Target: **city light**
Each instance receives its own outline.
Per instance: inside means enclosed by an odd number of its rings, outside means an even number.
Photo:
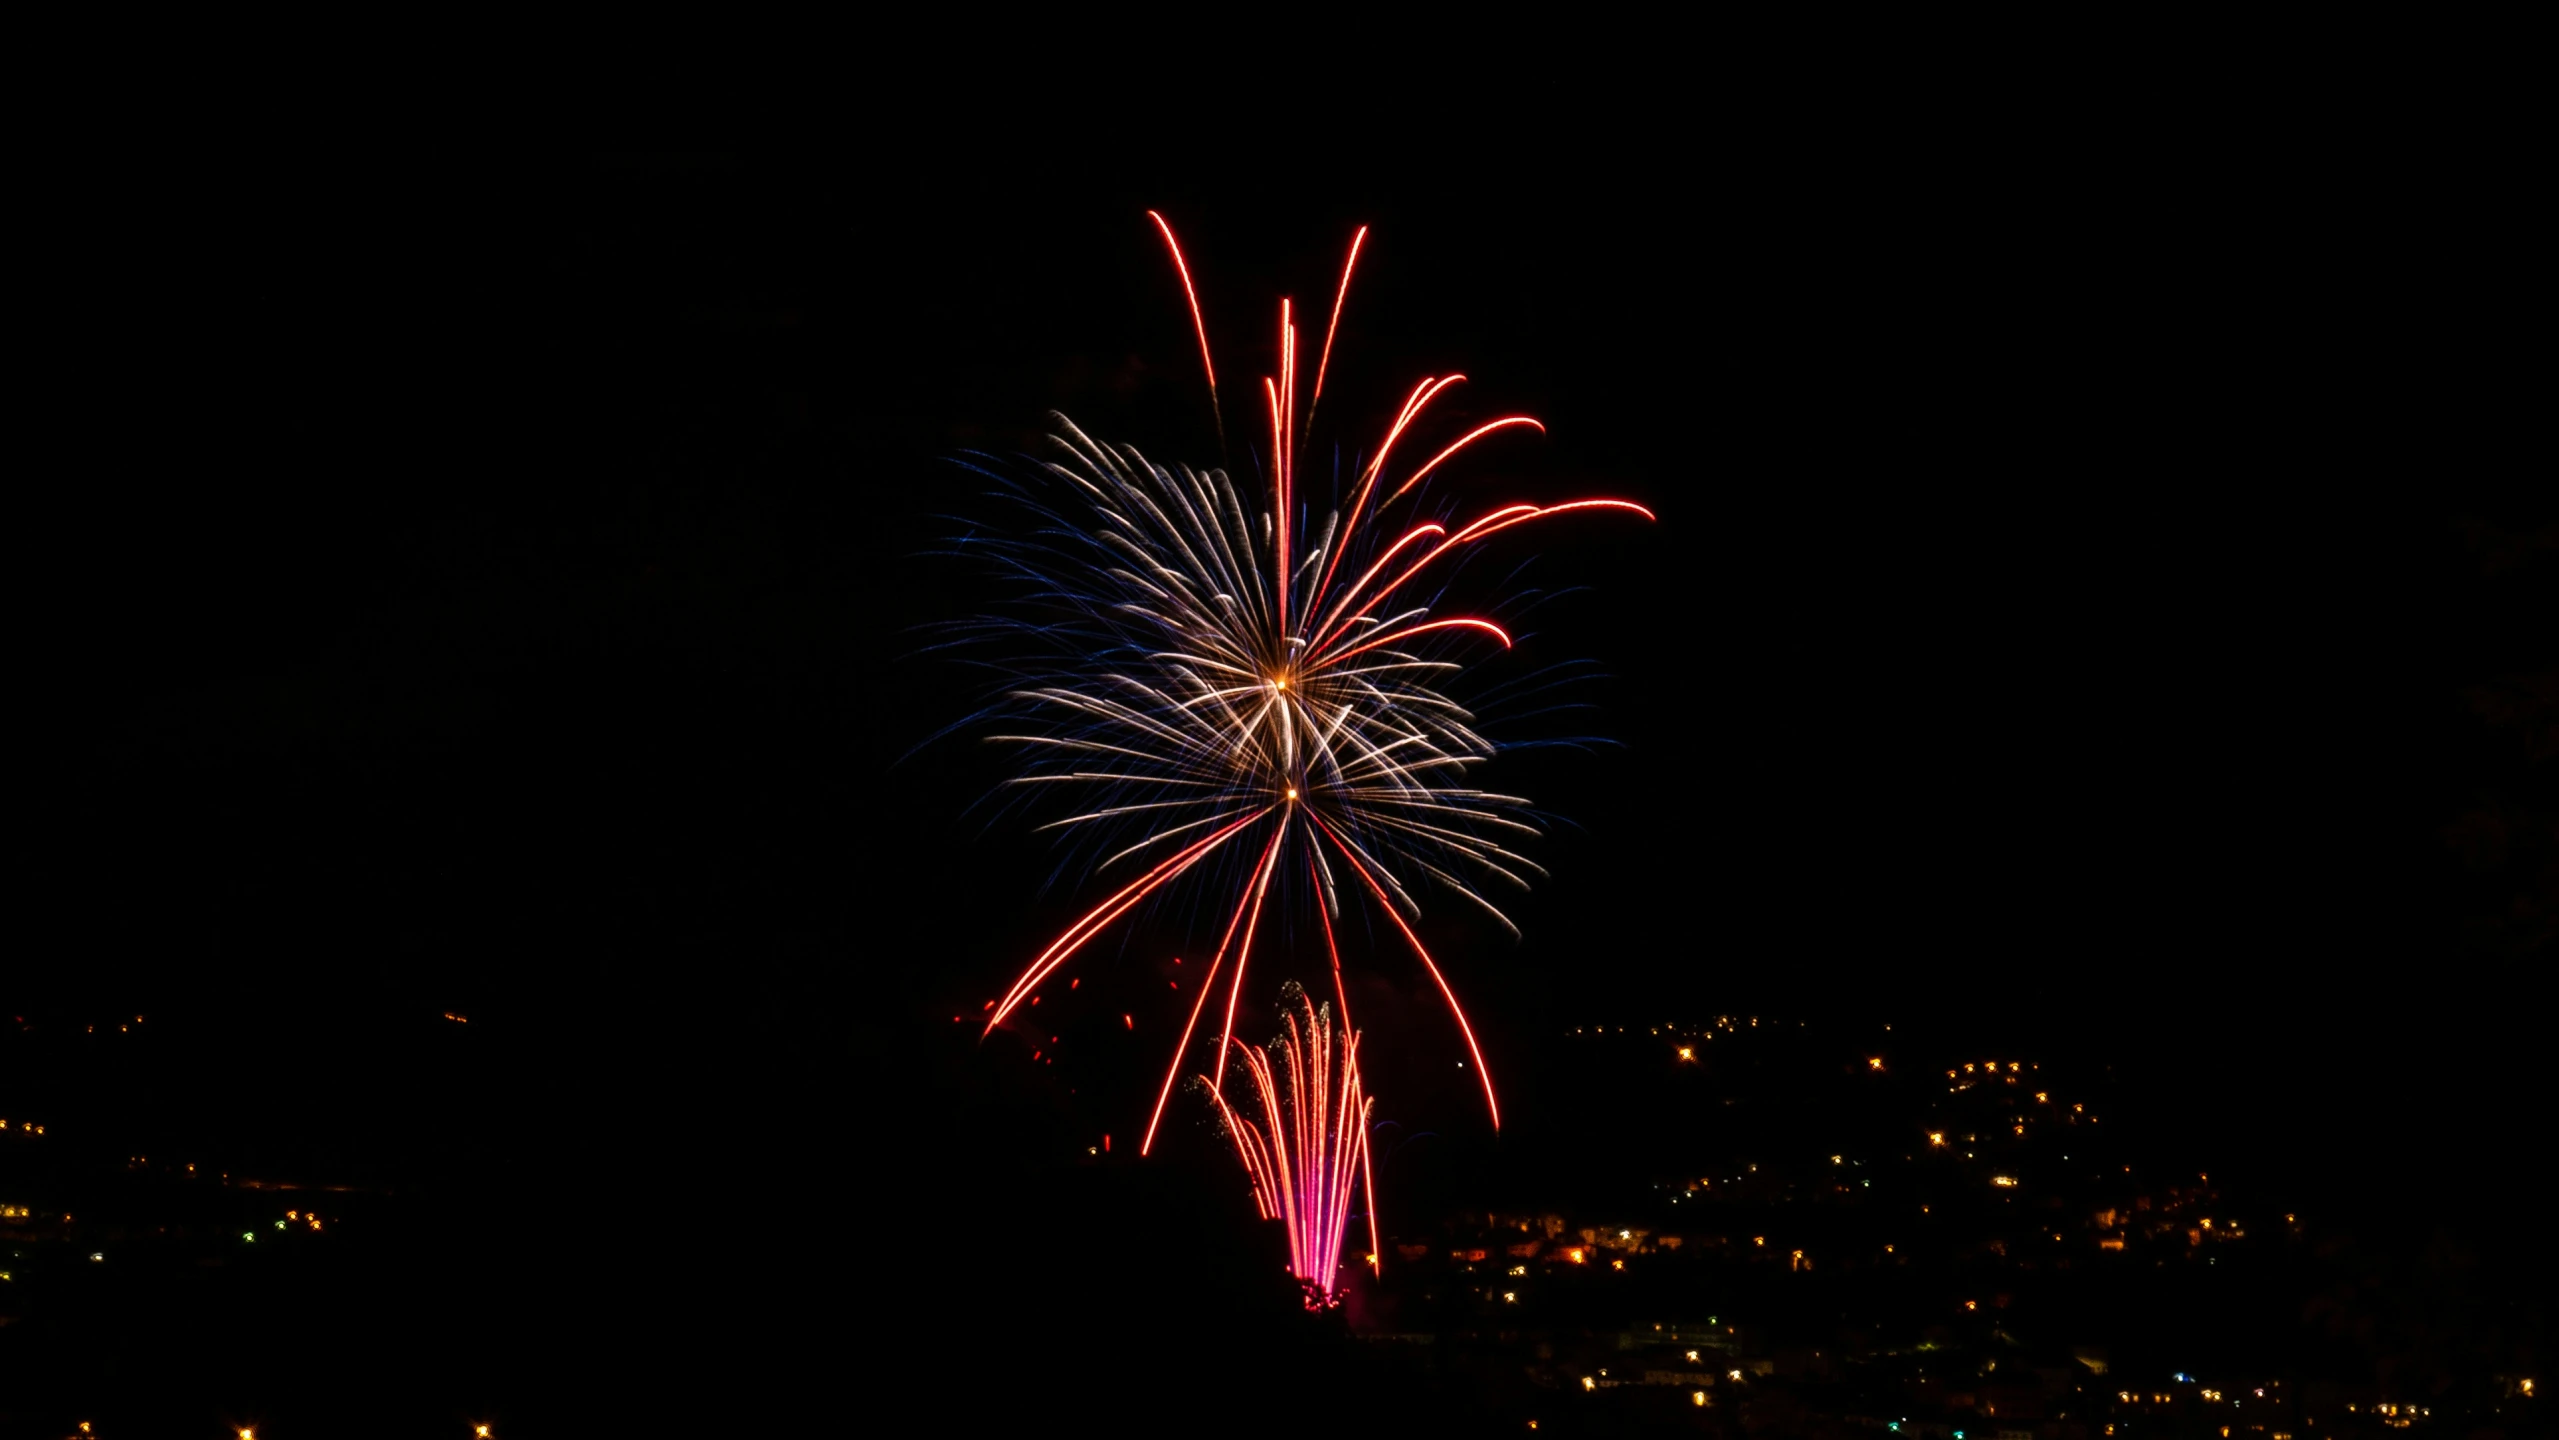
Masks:
[[[1691,1397],[1693,1405],[1703,1408],[1707,1403],[1707,1395],[1703,1390],[1693,1391]]]

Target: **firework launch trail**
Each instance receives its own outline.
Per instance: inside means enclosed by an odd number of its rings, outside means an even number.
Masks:
[[[1219,1088],[1202,1077],[1249,1177],[1262,1218],[1281,1220],[1289,1240],[1289,1269],[1304,1289],[1310,1310],[1338,1304],[1341,1245],[1348,1225],[1355,1181],[1362,1191],[1370,1235],[1369,1265],[1377,1270],[1379,1251],[1367,1121],[1373,1102],[1366,1096],[1356,1061],[1357,1037],[1345,1028],[1335,1033],[1332,1014],[1291,986],[1295,1009],[1283,1008],[1285,1031],[1268,1050],[1240,1046],[1250,1106],[1258,1101],[1259,1122],[1227,1102]]]

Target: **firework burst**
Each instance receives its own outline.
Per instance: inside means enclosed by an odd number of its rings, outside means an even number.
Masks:
[[[1364,1195],[1370,1235],[1369,1265],[1376,1269],[1378,1250],[1367,1121],[1373,1101],[1366,1097],[1356,1061],[1357,1037],[1345,1029],[1336,1033],[1329,1010],[1314,1004],[1299,987],[1290,986],[1283,1009],[1285,1031],[1266,1051],[1240,1046],[1249,1105],[1258,1101],[1259,1123],[1229,1104],[1218,1087],[1201,1077],[1252,1182],[1256,1204],[1263,1218],[1281,1220],[1290,1241],[1290,1270],[1304,1288],[1308,1309],[1327,1309],[1340,1299],[1335,1283],[1355,1185]]]
[[[1098,936],[1186,874],[1226,874],[1234,883],[1216,947],[1194,992],[1139,1149],[1151,1150],[1170,1095],[1211,1005],[1218,1007],[1214,1092],[1229,1072],[1236,1007],[1275,880],[1304,880],[1321,924],[1343,1031],[1351,1024],[1334,931],[1345,905],[1372,905],[1404,940],[1447,1004],[1498,1130],[1499,1101],[1471,1024],[1446,975],[1413,930],[1425,885],[1458,895],[1517,932],[1487,893],[1488,881],[1523,888],[1537,867],[1511,847],[1537,832],[1524,799],[1476,788],[1470,774],[1495,751],[1444,686],[1486,647],[1512,645],[1505,628],[1479,615],[1441,613],[1442,587],[1454,565],[1498,536],[1538,521],[1604,512],[1652,513],[1623,499],[1489,505],[1470,517],[1420,513],[1418,487],[1487,436],[1544,427],[1527,415],[1496,418],[1425,452],[1432,404],[1464,376],[1426,377],[1411,389],[1339,503],[1317,520],[1298,497],[1298,450],[1319,398],[1366,227],[1353,240],[1300,415],[1301,350],[1291,302],[1280,301],[1278,372],[1259,385],[1268,430],[1256,443],[1262,482],[1241,488],[1225,470],[1158,465],[1132,447],[1097,442],[1060,415],[1038,487],[1016,493],[1039,519],[1029,537],[973,543],[1031,585],[1049,618],[1007,630],[1036,636],[1052,659],[1019,664],[994,712],[1020,726],[991,738],[1023,748],[1024,772],[1008,784],[1077,796],[1074,812],[1045,827],[1103,836],[1095,871],[1138,871],[1050,943],[986,1011],[991,1033]],[[1173,229],[1153,211],[1193,316],[1220,434],[1226,433],[1206,324]]]

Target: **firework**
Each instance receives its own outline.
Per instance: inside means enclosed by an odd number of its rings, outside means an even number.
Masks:
[[[1339,1302],[1335,1283],[1355,1183],[1364,1193],[1370,1236],[1369,1263],[1374,1271],[1378,1257],[1373,1180],[1370,1170],[1367,1120],[1370,1110],[1356,1063],[1357,1037],[1344,1028],[1337,1035],[1330,1014],[1292,985],[1285,999],[1295,1001],[1295,1010],[1284,1008],[1285,1031],[1268,1050],[1239,1046],[1244,1076],[1262,1117],[1258,1124],[1226,1101],[1218,1087],[1201,1076],[1248,1174],[1262,1218],[1282,1221],[1290,1243],[1289,1269],[1305,1290],[1308,1309],[1323,1309]]]
[[[1524,799],[1476,788],[1470,776],[1495,750],[1444,687],[1485,646],[1510,647],[1510,634],[1482,615],[1441,613],[1442,589],[1457,562],[1499,536],[1537,521],[1602,512],[1652,513],[1623,499],[1484,505],[1469,518],[1423,508],[1425,482],[1481,440],[1542,425],[1529,416],[1502,416],[1448,440],[1416,466],[1401,457],[1427,447],[1432,404],[1464,376],[1422,378],[1319,522],[1299,496],[1298,451],[1319,398],[1366,227],[1353,238],[1300,419],[1301,351],[1291,302],[1280,301],[1278,371],[1259,386],[1269,429],[1255,440],[1261,484],[1240,487],[1225,470],[1158,465],[1130,446],[1101,444],[1059,415],[1040,489],[1016,491],[1038,520],[1028,538],[973,541],[1033,587],[1045,620],[1008,631],[1038,641],[1046,658],[1017,663],[996,712],[1022,727],[992,738],[1023,747],[1027,762],[1012,785],[1076,795],[1075,812],[1044,827],[1095,836],[1095,869],[1139,872],[1063,931],[986,1010],[990,1034],[1099,935],[1186,875],[1226,875],[1233,888],[1208,965],[1173,984],[1191,1000],[1139,1149],[1150,1152],[1175,1083],[1212,1004],[1218,1037],[1211,1090],[1223,1090],[1238,1001],[1273,887],[1307,894],[1321,923],[1342,1027],[1351,1024],[1334,933],[1346,902],[1382,912],[1443,997],[1498,1130],[1499,1101],[1475,1033],[1448,978],[1413,929],[1425,885],[1460,896],[1517,933],[1486,891],[1489,881],[1524,889],[1537,867],[1510,847],[1536,832]],[[1171,255],[1196,331],[1222,444],[1225,431],[1207,325],[1177,240],[1163,216],[1149,212]]]

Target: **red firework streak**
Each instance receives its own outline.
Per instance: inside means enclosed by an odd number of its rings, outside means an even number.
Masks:
[[[1336,1033],[1329,1016],[1298,990],[1298,1012],[1285,1014],[1286,1031],[1269,1050],[1240,1047],[1252,1094],[1259,1103],[1259,1125],[1230,1105],[1213,1085],[1210,1091],[1252,1183],[1261,1216],[1282,1221],[1289,1239],[1290,1271],[1304,1287],[1308,1309],[1325,1309],[1340,1301],[1336,1282],[1355,1180],[1363,1191],[1370,1235],[1369,1262],[1374,1273],[1379,1251],[1367,1122],[1372,1102],[1366,1097],[1356,1062],[1357,1037],[1346,1029]]]
[[[1424,377],[1405,398],[1342,505],[1317,522],[1298,511],[1299,347],[1293,303],[1280,301],[1278,373],[1261,381],[1268,414],[1267,498],[1249,501],[1222,470],[1165,469],[1128,447],[1103,445],[1058,416],[1060,461],[1043,468],[1071,485],[1091,511],[1048,532],[1089,542],[1094,557],[1048,580],[1084,599],[1077,620],[1096,640],[1092,665],[1010,692],[1049,728],[991,738],[1035,747],[1034,771],[1011,782],[1079,785],[1102,798],[1046,829],[1101,822],[1140,826],[1139,838],[1099,862],[1102,869],[1166,844],[1178,847],[1064,930],[989,1008],[986,1033],[1038,998],[1039,987],[1114,922],[1230,847],[1252,857],[1178,1037],[1139,1149],[1148,1154],[1219,981],[1226,982],[1210,1086],[1221,1108],[1238,1004],[1275,877],[1305,873],[1321,917],[1344,1036],[1351,1027],[1333,928],[1344,897],[1382,909],[1446,1002],[1498,1130],[1499,1099],[1457,992],[1412,929],[1420,910],[1405,881],[1429,879],[1511,924],[1463,870],[1526,886],[1518,870],[1538,868],[1501,844],[1506,836],[1536,833],[1521,799],[1471,788],[1466,774],[1494,749],[1430,681],[1461,668],[1462,646],[1513,639],[1485,617],[1433,615],[1436,599],[1412,587],[1495,536],[1546,518],[1610,510],[1653,518],[1647,508],[1616,498],[1496,505],[1469,521],[1386,518],[1423,481],[1486,436],[1544,427],[1528,415],[1497,418],[1459,435],[1406,475],[1394,463],[1399,443],[1425,425],[1430,404],[1464,376]],[[1212,349],[1191,271],[1166,218],[1150,210],[1180,279],[1222,436]],[[1320,396],[1366,227],[1353,237],[1304,409],[1310,420]],[[1255,1171],[1267,1207],[1297,1192]],[[1354,1089],[1347,1038],[1337,1049]]]

